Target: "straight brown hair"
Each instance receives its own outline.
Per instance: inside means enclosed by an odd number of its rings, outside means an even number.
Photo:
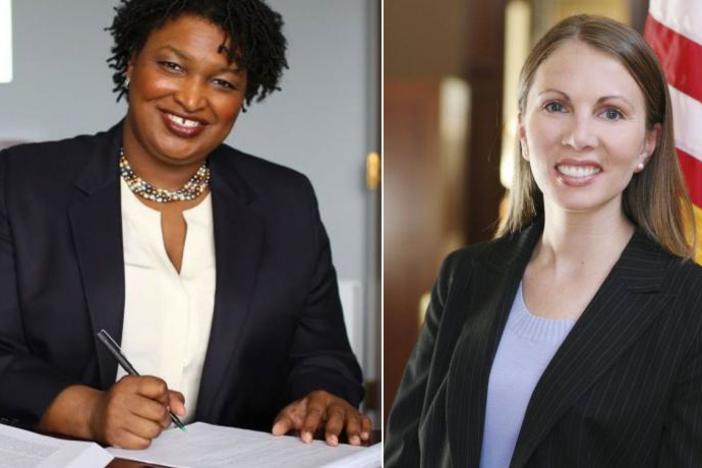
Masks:
[[[546,33],[538,42],[529,55],[520,73],[518,106],[521,116],[525,113],[528,94],[538,68],[560,45],[569,40],[577,40],[612,56],[625,66],[642,91],[646,105],[646,125],[649,130],[656,124],[660,124],[661,129],[657,146],[643,171],[634,174],[622,197],[624,214],[635,224],[670,253],[685,258],[690,258],[694,252],[695,234],[693,210],[675,152],[671,100],[664,74],[653,52],[640,35],[632,28],[608,18],[589,15],[576,15],[564,19]],[[509,209],[497,232],[498,236],[519,231],[538,217],[543,215],[543,195],[535,182],[528,162],[520,157],[515,157],[513,182],[509,197]]]

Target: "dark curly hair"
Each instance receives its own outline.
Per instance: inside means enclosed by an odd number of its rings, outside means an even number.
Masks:
[[[112,25],[106,29],[113,36],[114,44],[111,50],[113,55],[106,61],[114,71],[113,80],[118,101],[127,93],[126,72],[130,59],[142,49],[152,31],[184,14],[191,14],[204,18],[221,28],[237,47],[225,48],[231,60],[247,71],[247,88],[245,96],[245,107],[253,101],[259,102],[275,90],[281,90],[278,85],[284,69],[288,68],[285,55],[287,42],[281,31],[283,24],[282,17],[271,9],[261,0],[120,0],[120,4],[114,8],[116,13]]]

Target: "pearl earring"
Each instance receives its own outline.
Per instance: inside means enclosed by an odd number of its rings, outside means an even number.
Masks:
[[[644,163],[642,162],[640,163],[636,166],[637,171],[639,172],[643,170],[644,168]]]

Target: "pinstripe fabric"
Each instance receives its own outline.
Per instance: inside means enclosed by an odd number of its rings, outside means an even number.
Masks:
[[[546,369],[531,397],[510,467],[702,467],[702,269],[691,262],[684,263],[665,253],[641,232],[636,232],[624,252]],[[409,361],[389,419],[385,450],[385,467],[434,466],[478,467],[479,462],[490,368],[515,292],[542,227],[534,225],[519,234],[456,251],[447,258],[434,288],[426,322]]]

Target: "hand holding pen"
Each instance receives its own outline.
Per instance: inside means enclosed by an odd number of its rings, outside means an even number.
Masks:
[[[94,413],[92,425],[98,439],[110,444],[126,448],[144,448],[149,446],[152,439],[156,438],[164,428],[169,426],[173,417],[179,427],[184,428],[176,415],[185,416],[184,398],[182,394],[168,389],[166,383],[161,379],[151,376],[139,376],[123,355],[116,344],[108,335],[101,332],[97,337],[112,351],[119,351],[120,358],[115,357],[128,373],[136,373],[124,377],[103,393],[97,404],[98,408]],[[105,341],[111,342],[108,347]]]

